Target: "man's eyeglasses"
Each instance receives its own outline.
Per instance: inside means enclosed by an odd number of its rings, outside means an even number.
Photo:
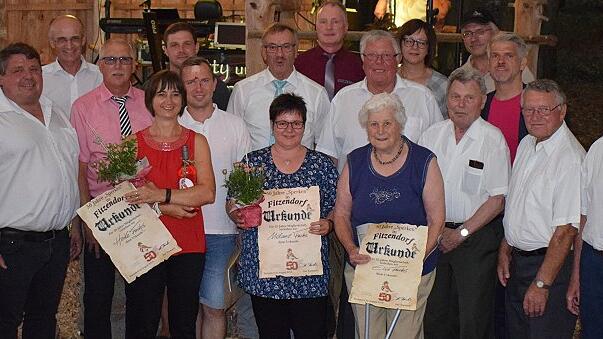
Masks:
[[[551,108],[544,106],[542,106],[534,108],[522,108],[523,113],[527,116],[531,116],[535,113],[543,117],[549,117],[552,113],[555,110],[561,106],[561,104],[559,104]]]
[[[99,60],[103,61],[105,64],[110,65],[114,65],[118,62],[122,65],[131,65],[133,61],[133,57],[114,57],[110,56],[108,57],[104,57]]]
[[[290,125],[293,129],[298,130],[303,128],[305,124],[303,121],[294,121],[290,122],[281,120],[279,121],[275,121],[274,124],[277,129],[281,129],[282,130],[287,129]]]
[[[365,59],[371,62],[375,62],[379,59],[380,59],[384,62],[388,63],[394,61],[398,54],[387,54],[389,53],[382,54],[369,53],[365,54],[362,54]]]
[[[467,31],[461,32],[463,39],[468,39],[474,37],[482,37],[487,31],[491,31],[493,29],[491,28],[481,28],[483,29],[478,29],[474,31]]]
[[[268,53],[272,54],[277,53],[279,49],[281,49],[283,53],[291,53],[294,49],[296,45],[297,44],[294,44],[286,43],[281,45],[273,44],[266,44],[263,46],[266,50]]]
[[[53,40],[58,45],[64,45],[68,43],[68,42],[72,44],[80,44],[82,41],[82,37],[78,36],[74,36],[70,37],[59,37]]]
[[[418,49],[425,49],[427,46],[428,42],[424,40],[418,40],[408,36],[405,36],[403,39],[403,43],[405,47],[412,47],[416,45]]]

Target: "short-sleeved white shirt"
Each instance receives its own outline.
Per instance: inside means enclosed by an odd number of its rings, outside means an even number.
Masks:
[[[332,101],[330,111],[325,122],[325,126],[317,145],[316,150],[338,159],[338,169],[341,173],[347,156],[351,151],[368,143],[367,131],[361,126],[358,117],[362,106],[374,95],[368,89],[366,79],[345,87],[339,91]],[[434,96],[428,88],[419,84],[406,80],[397,75],[396,82],[393,92],[400,98],[405,109],[407,120],[403,133],[409,140],[416,142],[423,131],[433,124],[443,119]]]
[[[58,61],[49,64],[42,67],[44,85],[43,88],[43,94],[53,101],[60,108],[70,116],[73,102],[81,96],[98,87],[103,82],[103,77],[97,65],[89,63],[82,57],[80,68],[75,76],[70,74],[64,70]]]
[[[271,133],[269,114],[269,107],[275,97],[275,89],[272,81],[277,79],[266,69],[236,83],[229,100],[227,111],[244,119],[251,136],[251,150],[257,150],[269,146]],[[283,93],[293,93],[303,98],[307,109],[305,130],[301,143],[309,149],[314,149],[317,140],[321,132],[325,117],[328,113],[330,103],[325,88],[299,72],[294,70],[286,80],[287,84],[283,89]]]
[[[591,147],[584,160],[582,168],[582,183],[581,214],[587,215],[587,222],[583,230],[582,239],[598,250],[603,250],[603,138],[599,138]]]
[[[215,203],[202,206],[205,234],[237,234],[237,228],[227,215],[225,209],[227,190],[224,186],[226,175],[233,169],[233,163],[238,162],[249,152],[250,140],[249,133],[242,118],[221,110],[214,103],[214,110],[211,116],[203,122],[195,121],[186,108],[178,120],[181,125],[203,135],[207,138],[210,149],[212,166],[214,174],[216,187]]]
[[[564,122],[561,127],[547,140],[536,143],[536,138],[530,135],[523,138],[518,147],[517,155],[514,162],[505,209],[505,216],[503,220],[506,241],[512,246],[524,250],[529,251],[548,246],[551,238],[557,226],[570,224],[578,229],[580,220],[580,170],[585,151]]]
[[[419,144],[431,150],[437,157],[444,181],[446,209],[446,221],[461,223],[472,217],[477,210],[489,197],[507,194],[511,169],[510,160],[510,153],[503,135],[499,129],[479,117],[471,125],[458,144],[456,143],[454,125],[450,119],[434,124],[425,131],[419,140]]]

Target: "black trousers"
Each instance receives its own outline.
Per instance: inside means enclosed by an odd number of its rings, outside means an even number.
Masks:
[[[555,280],[550,288],[544,314],[539,317],[529,317],[524,314],[523,307],[523,302],[526,291],[535,278],[536,274],[544,259],[544,255],[526,257],[513,253],[510,271],[511,276],[507,284],[505,301],[507,338],[520,339],[538,339],[542,338],[553,339],[572,339],[577,318],[567,310],[565,298],[571,272],[573,253],[569,253]]]
[[[451,252],[443,254],[439,257],[435,282],[428,299],[424,321],[425,339],[451,339],[455,338],[472,339],[485,339],[494,337],[494,298],[495,292],[497,253],[503,233],[502,218],[496,218],[467,239]]]
[[[251,295],[252,304],[259,332],[260,339],[290,339],[290,331],[293,331],[295,339],[318,339],[327,338],[327,323],[328,297],[309,298],[281,300],[277,299],[265,298]]]
[[[126,285],[126,339],[142,339],[155,338],[160,318],[164,291],[167,286],[168,310],[168,319],[171,339],[195,339],[195,328],[199,302],[199,290],[204,264],[204,253],[187,253],[174,256],[163,262],[131,283]]]
[[[115,275],[115,267],[107,253],[100,249],[100,257],[96,258],[95,252],[84,248],[84,274],[85,284],[83,302],[84,300],[84,330],[86,339],[112,339],[111,324],[111,310],[114,291]]]
[[[0,252],[8,268],[4,269],[0,268],[0,339],[17,339],[17,328],[23,320],[22,339],[54,339],[56,328],[56,315],[63,287],[69,256],[70,242],[68,232],[65,230],[57,234],[55,238],[44,241],[30,241],[5,238],[0,239]]]

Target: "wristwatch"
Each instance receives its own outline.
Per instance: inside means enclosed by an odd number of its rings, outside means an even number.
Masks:
[[[460,235],[464,238],[466,238],[470,234],[468,229],[463,226],[465,225],[462,225],[460,229]]]
[[[535,279],[534,282],[537,288],[542,289],[546,289],[547,291],[550,287],[550,285],[548,285],[543,281],[539,279]]]

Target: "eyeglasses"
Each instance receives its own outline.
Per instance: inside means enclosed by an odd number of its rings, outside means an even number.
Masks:
[[[522,108],[523,113],[527,116],[531,116],[535,113],[543,117],[549,117],[552,113],[555,110],[561,106],[561,104],[559,104],[551,108],[544,106],[542,106],[534,108]]]
[[[395,59],[399,54],[391,54],[387,53],[383,54],[367,53],[369,54],[362,54],[365,59],[371,62],[375,62],[379,59],[380,59],[384,62],[388,63],[394,61]]]
[[[405,36],[403,39],[403,43],[405,47],[412,47],[416,45],[418,49],[425,49],[427,46],[428,42],[424,40],[418,40],[408,36]]]
[[[114,57],[110,56],[108,57],[104,57],[99,60],[102,60],[105,64],[110,65],[114,65],[118,62],[122,65],[131,65],[133,61],[133,57]]]
[[[304,128],[305,123],[302,121],[294,121],[290,122],[281,120],[279,121],[275,121],[274,124],[275,125],[277,129],[281,129],[282,130],[287,129],[290,125],[293,129],[298,130]]]
[[[491,28],[484,28],[482,29],[478,29],[474,31],[467,31],[461,32],[463,39],[468,39],[474,37],[482,37],[487,31],[491,31],[493,29]]]
[[[78,36],[74,36],[70,37],[59,37],[53,40],[58,45],[64,45],[68,43],[68,42],[72,44],[80,44],[82,40],[82,37]]]
[[[273,54],[277,53],[279,49],[281,49],[283,53],[291,53],[294,49],[296,45],[297,44],[294,44],[286,43],[281,45],[273,44],[267,44],[263,46],[266,50],[268,53]]]

